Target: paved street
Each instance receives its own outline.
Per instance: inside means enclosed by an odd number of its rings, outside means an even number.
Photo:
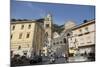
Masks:
[[[56,59],[55,63],[58,63],[56,64],[61,63],[66,63],[66,59],[64,58],[59,58],[57,59]]]
[[[64,58],[56,58],[54,63],[51,63],[54,64],[66,63],[71,62],[79,62],[88,61],[87,57],[80,56],[77,56],[73,57],[69,57],[68,62],[66,62],[66,59]],[[37,63],[38,64],[51,64],[50,61],[48,57],[44,57],[46,58],[43,58],[43,62]]]
[[[44,57],[42,62],[36,63],[36,65],[39,65],[44,64],[42,65],[47,64],[57,64],[62,63],[66,63],[66,62],[65,58],[59,58],[57,59],[56,57],[55,62],[51,63],[50,60],[50,58],[46,57]]]
[[[88,61],[87,57],[81,56],[77,56],[73,57],[69,57],[69,61],[67,62],[77,62]]]
[[[65,61],[67,60],[63,57],[57,58],[55,58],[55,61],[51,63],[50,61],[50,57],[42,57],[42,62],[38,62],[30,64],[30,62],[28,62],[28,61],[23,63],[23,64],[22,63],[17,65],[39,65],[54,64],[58,64],[65,63],[69,63],[74,62],[72,63],[79,62],[90,61],[86,58],[88,57],[80,56],[75,56],[73,57],[69,57],[68,61]]]

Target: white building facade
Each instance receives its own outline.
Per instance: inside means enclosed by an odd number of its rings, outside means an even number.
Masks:
[[[52,49],[56,51],[57,54],[57,52],[60,53],[67,53],[68,55],[68,52],[71,57],[71,55],[82,54],[95,53],[95,20],[89,20],[91,21],[87,21],[86,23],[83,23],[79,25],[75,26],[75,23],[71,28],[67,29],[65,28],[63,32],[62,31],[62,35],[58,36],[60,37],[54,38],[52,40],[52,46],[53,44]],[[59,48],[59,52],[58,50]]]
[[[38,23],[40,22],[32,21],[14,21],[16,22],[11,22],[11,50],[14,56],[15,55],[17,54],[22,56],[25,55],[29,58],[33,56],[34,55],[39,55],[42,50],[43,45],[44,43],[43,44],[44,34],[44,30],[40,24]]]
[[[95,20],[89,20],[91,21],[87,21],[87,22],[73,28],[72,29],[71,33],[72,33],[71,37],[69,39],[69,49],[70,53],[74,53],[78,51],[80,54],[88,53],[86,54],[91,53],[95,53]]]

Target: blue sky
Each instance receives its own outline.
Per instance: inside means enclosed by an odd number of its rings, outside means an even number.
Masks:
[[[87,19],[88,20],[95,19],[95,6],[84,5],[80,5],[64,4],[57,4],[51,3],[53,4],[47,3],[31,2],[23,1],[19,1],[11,0],[11,18],[22,19],[31,19],[31,20],[43,18],[49,13],[51,13],[53,18],[53,23],[60,25],[61,25],[70,20],[74,21],[78,24],[79,24],[83,22],[83,20]]]

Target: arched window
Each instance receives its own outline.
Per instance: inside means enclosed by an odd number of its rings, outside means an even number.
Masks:
[[[13,36],[13,35],[12,33],[11,36],[11,40]]]
[[[16,29],[15,28],[15,25],[13,25],[12,30]]]
[[[46,28],[50,27],[49,26],[49,24],[46,24]]]
[[[24,25],[22,25],[21,28],[22,30],[24,27]]]
[[[69,32],[67,35],[68,36],[70,36]]]
[[[63,39],[64,43],[68,43],[66,42],[66,38]]]
[[[22,33],[19,34],[19,39],[23,38],[22,37]]]
[[[26,36],[26,38],[29,38],[30,34],[30,32],[28,32]]]
[[[31,24],[29,24],[28,27],[29,30],[31,28]]]
[[[21,46],[18,46],[18,50],[22,49],[21,48]]]
[[[62,44],[62,41],[59,42]]]

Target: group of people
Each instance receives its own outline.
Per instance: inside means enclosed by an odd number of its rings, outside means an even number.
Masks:
[[[56,60],[60,58],[62,58],[60,57],[54,53],[54,55],[53,53],[50,57],[50,63],[55,63]],[[65,53],[62,57],[65,58],[66,62],[68,62],[68,55],[66,54]]]

